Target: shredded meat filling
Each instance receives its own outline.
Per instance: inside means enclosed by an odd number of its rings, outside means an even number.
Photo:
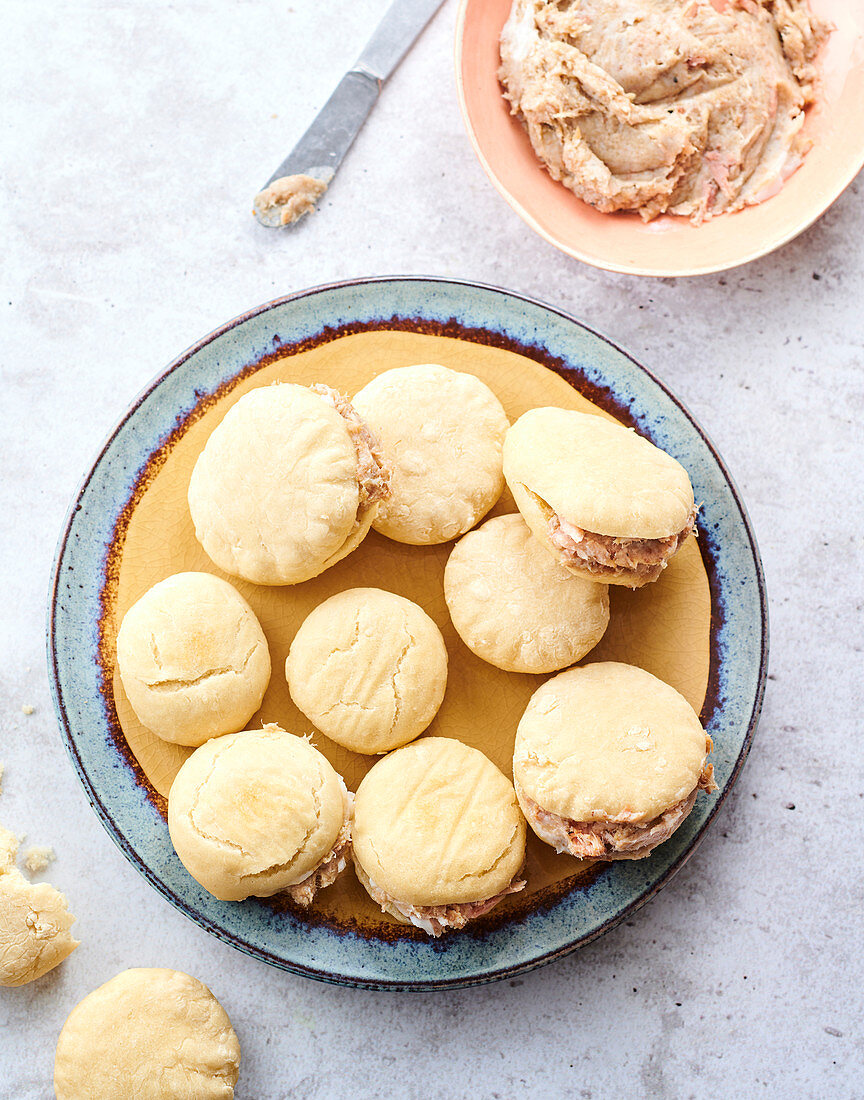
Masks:
[[[299,882],[287,887],[285,891],[294,902],[305,908],[311,905],[318,891],[332,884],[345,868],[350,857],[352,845],[351,834],[351,823],[353,807],[353,795],[348,792],[344,821],[333,847],[330,852],[312,872]]]
[[[517,893],[524,889],[527,883],[516,875],[506,889],[491,897],[479,901],[437,906],[417,906],[398,901],[374,883],[358,866],[358,874],[370,894],[384,912],[399,913],[412,924],[436,938],[449,929],[462,929],[469,921],[485,915],[509,895]]]
[[[323,384],[314,384],[311,389],[329,403],[345,420],[354,445],[357,457],[361,509],[389,497],[392,471],[383,456],[379,444],[347,398],[337,391]]]
[[[549,536],[554,546],[561,552],[566,564],[575,565],[601,577],[634,575],[638,577],[656,580],[693,529],[697,512],[694,506],[682,531],[667,537],[658,539],[619,538],[586,531],[554,514],[548,521]]]
[[[609,821],[580,822],[546,811],[522,792],[522,799],[528,820],[535,832],[560,853],[567,853],[579,859],[598,860],[638,859],[647,856],[656,847],[668,839],[686,818],[692,809],[699,789],[709,792],[717,789],[713,779],[713,765],[705,764],[695,789],[688,796],[672,805],[658,817],[649,822],[641,824]]]
[[[524,122],[533,148],[552,176],[600,211],[636,210],[647,222],[665,212],[688,217],[695,223],[763,201],[777,191],[801,163],[811,143],[803,131],[804,111],[814,98],[815,59],[832,28],[810,11],[807,0],[515,0],[502,32],[500,78],[513,112]]]

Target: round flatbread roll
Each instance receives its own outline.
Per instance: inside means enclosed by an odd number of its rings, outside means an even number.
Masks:
[[[536,537],[566,568],[587,579],[636,588],[656,580],[693,528],[696,516],[692,485],[684,468],[671,456],[625,426],[596,415],[557,408],[537,408],[524,413],[506,435],[503,460],[505,477],[521,514]]]
[[[714,790],[712,766],[705,761],[712,745],[692,707],[675,689],[638,667],[614,662],[598,662],[563,672],[543,684],[532,696],[517,729],[513,768],[515,789],[527,821],[542,840],[581,859],[641,858],[670,836],[692,809],[698,789]]]
[[[61,963],[79,944],[69,931],[76,918],[68,911],[66,897],[48,883],[30,883],[14,865],[18,842],[13,834],[0,826],[0,986],[19,987],[39,978]]]
[[[525,883],[517,879],[525,860],[525,824],[511,784],[483,753],[451,738],[427,737],[393,752],[374,765],[360,784],[356,796],[354,830],[354,860],[359,880],[382,910],[435,936],[486,913],[508,895],[524,888]]]
[[[608,586],[575,576],[553,558],[528,529],[519,514],[494,517],[466,535],[454,547],[444,571],[444,593],[453,624],[463,641],[478,657],[506,671],[535,674],[553,672],[579,661],[601,640],[609,621]]]
[[[373,522],[374,529],[396,541],[416,545],[439,544],[454,538],[471,528],[494,505],[503,490],[502,445],[509,424],[501,403],[488,387],[476,377],[430,363],[391,369],[374,378],[353,398],[353,405],[375,434],[393,467],[392,492]]]
[[[315,726],[334,742],[359,753],[381,754],[419,737],[435,716],[443,700],[447,678],[447,651],[438,626],[417,604],[393,593],[373,588],[359,588],[337,593],[313,610],[300,627],[292,643],[286,663],[286,676],[293,701]]]
[[[195,465],[188,490],[188,500],[197,538],[210,558],[226,572],[259,584],[276,585],[294,584],[318,575],[354,550],[367,534],[381,499],[388,494],[388,472],[374,442],[348,401],[327,387],[309,388],[292,384],[277,384],[253,390],[241,397],[212,432]]]
[[[55,1058],[54,1086],[57,1100],[172,1100],[232,1100],[239,1073],[240,1045],[225,1010],[205,985],[181,971],[159,968],[136,968],[123,971],[85,997],[71,1012],[59,1036]]]
[[[180,768],[168,796],[168,827],[173,846],[188,872],[209,892],[221,900],[239,900],[302,888],[294,900],[309,904],[308,888],[327,885],[317,873],[335,871],[329,881],[344,867],[349,855],[351,800],[343,781],[326,758],[308,741],[271,724],[260,730],[251,730],[214,739],[197,749]]]
[[[207,573],[187,572],[170,576],[149,589],[125,614],[117,638],[117,661],[123,689],[139,721],[163,740],[196,747],[212,737],[241,730],[258,709],[270,679],[271,665],[267,641],[251,607],[229,582]]]

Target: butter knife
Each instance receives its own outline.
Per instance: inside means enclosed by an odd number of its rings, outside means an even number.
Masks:
[[[260,223],[268,227],[279,227],[292,224],[311,210],[330,182],[376,101],[383,83],[395,69],[444,0],[394,0],[354,65],[344,76],[301,139],[276,170],[253,201],[253,212]]]

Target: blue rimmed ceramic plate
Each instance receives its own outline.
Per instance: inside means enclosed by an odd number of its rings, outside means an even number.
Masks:
[[[611,343],[559,311],[500,289],[437,279],[384,277],[317,288],[267,304],[226,324],[179,357],[138,399],[106,442],[72,506],[59,547],[50,597],[48,645],[56,709],[72,760],[97,815],[125,855],[165,897],[204,928],[255,957],[315,979],[373,988],[425,990],[474,984],[518,973],[565,954],[612,927],[661,888],[693,851],[743,766],[758,718],[767,669],[767,621],[761,564],[745,511],[719,455],[685,408],[651,374]],[[397,362],[437,361],[479,374],[497,391],[512,418],[531,405],[555,403],[583,408],[585,400],[642,432],[686,465],[701,505],[699,538],[658,583],[636,593],[613,591],[613,623],[592,659],[629,659],[675,684],[698,708],[713,741],[717,794],[702,797],[682,827],[648,859],[584,871],[532,839],[528,860],[529,888],[470,930],[432,941],[377,914],[349,873],[322,895],[312,915],[275,900],[220,903],[189,877],[171,848],[165,823],[165,795],[182,757],[138,728],[113,670],[113,632],[126,607],[151,583],[181,568],[213,569],[195,543],[184,502],[187,473],[208,432],[243,391],[278,379],[323,380],[351,392],[368,377]],[[295,627],[315,602],[342,588],[371,583],[418,598],[443,629],[452,661],[447,697],[431,733],[456,733],[486,751],[505,771],[520,710],[542,678],[504,674],[467,654],[450,626],[439,590],[448,548],[398,547],[373,533],[361,548],[318,580],[285,591],[240,586],[264,625],[273,656],[274,678],[259,717],[298,728],[279,670]],[[369,762],[336,754],[334,761],[353,787]],[[498,511],[514,510],[504,499]]]

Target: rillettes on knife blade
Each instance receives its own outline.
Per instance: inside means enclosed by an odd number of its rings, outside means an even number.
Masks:
[[[444,0],[394,0],[354,65],[344,76],[299,142],[279,166],[253,201],[253,211],[261,225],[278,227],[292,224],[310,210],[329,184],[378,97],[382,85],[395,68]]]

